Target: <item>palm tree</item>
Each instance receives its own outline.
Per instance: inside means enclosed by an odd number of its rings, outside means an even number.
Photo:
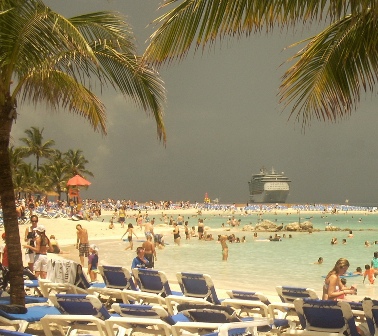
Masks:
[[[66,163],[67,163],[68,169],[71,175],[71,177],[78,174],[81,175],[89,175],[93,177],[93,173],[85,169],[85,165],[89,162],[84,156],[82,150],[78,149],[77,150],[69,149],[64,155]]]
[[[9,152],[10,162],[13,173],[14,174],[18,171],[20,166],[23,164],[24,164],[23,158],[22,151],[20,147],[15,147],[12,145],[11,145],[8,150]]]
[[[66,161],[63,157],[63,155],[58,149],[52,158],[43,167],[45,174],[49,176],[49,191],[53,191],[58,193],[58,199],[61,200],[61,193],[66,187],[67,182],[70,176],[69,174],[70,168]]]
[[[26,157],[33,155],[36,157],[36,170],[39,171],[40,158],[44,157],[45,158],[49,158],[53,154],[55,150],[51,147],[55,145],[55,140],[48,140],[45,142],[43,142],[43,136],[42,134],[44,129],[40,130],[39,128],[35,127],[31,127],[31,129],[24,130],[27,136],[26,138],[20,138],[20,141],[24,143],[26,146],[21,148],[23,155]]]
[[[136,56],[136,49],[131,31],[122,14],[111,12],[101,12],[86,14],[68,19],[51,10],[40,0],[1,0],[0,5],[0,192],[9,257],[10,285],[10,296],[12,304],[24,304],[24,283],[22,275],[23,266],[10,161],[8,150],[12,126],[18,116],[17,107],[20,103],[27,102],[34,104],[45,102],[49,109],[54,110],[61,108],[67,111],[84,117],[96,131],[106,134],[106,110],[104,105],[91,89],[97,85],[103,88],[108,85],[121,92],[124,96],[128,97],[144,110],[154,116],[157,126],[159,139],[166,140],[165,130],[162,117],[165,94],[163,83],[156,71],[142,63],[140,57]]]
[[[376,0],[345,0],[333,1],[303,0],[299,1],[265,0],[221,0],[217,1],[199,0],[166,0],[162,6],[163,8],[177,4],[176,6],[155,20],[157,28],[145,53],[145,61],[156,66],[183,59],[194,43],[196,50],[215,43],[217,39],[222,40],[228,36],[242,36],[296,25],[307,25],[319,20],[331,25],[317,35],[299,43],[308,42],[292,59],[297,62],[285,72],[280,88],[280,100],[284,107],[291,108],[290,115],[303,122],[303,126],[308,125],[312,119],[335,121],[349,115],[359,102],[362,91],[373,91],[378,73],[377,45],[378,41],[378,7]]]

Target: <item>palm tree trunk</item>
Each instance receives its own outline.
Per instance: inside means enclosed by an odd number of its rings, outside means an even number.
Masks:
[[[16,304],[25,305],[25,297],[23,275],[23,268],[21,247],[19,230],[15,202],[15,197],[12,179],[9,154],[8,149],[13,119],[8,118],[10,111],[9,107],[2,105],[0,108],[0,192],[1,204],[3,212],[4,225],[6,236],[6,243],[8,251],[10,278],[10,298],[12,304]]]

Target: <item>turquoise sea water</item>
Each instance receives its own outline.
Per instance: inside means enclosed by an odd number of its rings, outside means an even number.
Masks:
[[[157,261],[154,268],[164,271],[167,275],[170,282],[176,282],[176,272],[183,272],[208,273],[212,278],[216,288],[261,291],[269,295],[275,294],[275,286],[282,285],[313,288],[321,296],[323,280],[322,276],[332,269],[337,259],[343,257],[348,259],[351,265],[348,271],[354,271],[359,265],[363,270],[365,264],[370,264],[374,252],[378,250],[378,245],[374,245],[374,241],[378,239],[378,213],[367,213],[363,215],[341,214],[333,215],[307,214],[303,215],[293,214],[285,214],[275,215],[271,213],[260,216],[253,214],[246,216],[234,216],[241,219],[241,224],[239,228],[233,228],[228,231],[220,226],[226,222],[229,216],[216,216],[204,214],[200,217],[189,217],[189,227],[196,226],[199,218],[205,218],[205,225],[211,228],[210,232],[216,238],[218,234],[229,234],[233,233],[238,237],[246,236],[246,243],[229,243],[229,257],[227,262],[222,262],[221,247],[217,240],[209,241],[200,241],[196,238],[185,240],[184,231],[181,227],[181,246],[173,245],[173,235],[168,233],[165,237],[165,241],[169,244],[162,250],[158,250]],[[268,238],[271,233],[258,233],[258,239],[253,239],[253,232],[245,232],[240,229],[247,224],[255,224],[261,219],[265,219],[285,225],[299,220],[301,215],[301,222],[309,220],[313,223],[315,229],[320,229],[320,232],[306,233],[295,233],[281,232],[287,236],[279,242],[257,241]],[[123,251],[128,243],[120,241],[102,241],[98,243],[100,250],[100,263],[105,264],[121,265],[130,267],[132,259],[135,255],[135,251]],[[359,296],[377,297],[378,279],[375,285],[363,284],[363,276],[347,278],[349,285],[357,285]],[[353,230],[354,238],[348,238],[349,231],[325,232],[324,229],[328,223],[343,230],[348,229]],[[338,237],[339,245],[330,245],[332,237]],[[324,263],[320,265],[314,264],[320,256],[324,258]],[[140,238],[144,234],[136,228],[136,233]],[[363,244],[368,240],[372,245],[368,248]],[[134,250],[141,242],[134,241]],[[341,243],[343,238],[347,239],[346,246]],[[287,238],[290,233],[293,238]]]

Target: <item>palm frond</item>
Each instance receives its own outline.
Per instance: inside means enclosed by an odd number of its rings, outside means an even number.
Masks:
[[[28,100],[36,104],[37,103],[43,101],[51,108],[56,109],[62,107],[73,113],[81,116],[88,120],[92,127],[97,131],[101,131],[106,134],[106,119],[105,108],[100,99],[84,86],[78,82],[72,77],[63,72],[52,69],[47,75],[46,72],[41,73],[36,71],[30,74],[24,82],[22,92],[21,101]]]
[[[292,115],[298,120],[302,119],[303,126],[309,123],[313,117],[320,120],[336,121],[349,115],[359,102],[362,91],[372,91],[377,81],[378,71],[378,41],[376,37],[378,26],[378,19],[375,11],[368,11],[357,15],[349,15],[333,24],[312,39],[307,46],[292,58],[298,61],[285,73],[280,89],[280,100],[286,107],[290,106]]]
[[[364,12],[372,8],[377,9],[376,1],[372,0],[335,0],[331,1],[323,0],[298,0],[294,1],[280,0],[221,0],[217,1],[199,0],[170,0],[161,5],[162,10],[176,4],[175,8],[169,10],[154,21],[157,28],[150,38],[150,42],[144,57],[146,62],[157,65],[183,59],[187,54],[190,48],[194,44],[196,49],[214,43],[217,38],[222,39],[227,36],[240,36],[258,32],[264,29],[269,32],[275,27],[281,27],[293,26],[299,23],[303,24],[310,23],[315,20],[320,21],[326,19],[333,21],[341,18],[349,13],[353,14]]]

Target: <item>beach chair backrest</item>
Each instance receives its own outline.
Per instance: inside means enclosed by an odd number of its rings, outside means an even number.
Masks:
[[[152,269],[133,269],[132,271],[140,290],[151,293],[157,294],[163,297],[165,297],[172,294],[168,281],[164,272]]]
[[[240,291],[238,290],[232,290],[230,291],[226,291],[229,296],[231,299],[246,300],[255,301],[259,301],[267,305],[267,307],[270,303],[269,299],[263,294],[259,292]]]
[[[278,295],[283,303],[292,303],[295,299],[300,298],[304,298],[319,299],[318,296],[314,290],[309,288],[296,287],[286,286],[277,286],[276,289]]]
[[[127,304],[119,303],[112,304],[112,309],[118,314],[123,317],[139,317],[150,318],[163,319],[168,317],[168,313],[163,307],[156,305],[153,306],[151,305]]]
[[[217,296],[214,285],[210,276],[206,274],[188,273],[184,272],[180,272],[176,274],[176,275],[181,289],[185,296],[202,298],[212,303],[216,304],[220,304],[220,301]]]
[[[49,297],[49,298],[56,308],[58,308],[63,314],[76,315],[91,315],[103,320],[110,318],[110,314],[109,313],[101,302],[97,297],[93,295],[77,294],[56,294]]]
[[[185,303],[183,304],[179,304],[177,308],[180,313],[187,317],[194,322],[222,323],[238,322],[242,321],[237,317],[235,310],[228,306],[212,305],[211,306],[205,305],[189,304]]]
[[[303,329],[310,331],[322,331],[330,333],[341,333],[346,332],[347,335],[352,336],[358,336],[355,320],[350,305],[346,302],[327,300],[317,300],[305,298],[306,299],[297,299],[294,301],[294,305]]]
[[[369,330],[371,335],[376,335],[378,331],[378,300],[366,299],[362,302],[364,313]]]
[[[129,270],[124,267],[120,266],[114,266],[102,265],[98,267],[99,271],[105,283],[108,288],[124,289],[137,290]]]

